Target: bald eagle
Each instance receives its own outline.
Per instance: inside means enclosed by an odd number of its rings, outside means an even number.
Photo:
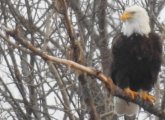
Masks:
[[[139,6],[134,5],[130,7],[126,8],[122,15],[120,17],[123,22],[122,32],[115,37],[112,43],[112,54],[111,73],[111,77],[114,83],[119,87],[123,89],[125,93],[130,95],[133,99],[138,96],[142,97],[142,99],[143,99],[150,102],[154,102],[155,100],[154,96],[150,95],[149,93],[154,85],[154,83],[156,83],[161,64],[162,47],[161,42],[159,35],[154,32],[151,31],[149,17],[145,9]],[[129,103],[121,99],[117,98],[116,97],[116,102],[115,111],[120,114],[124,114],[131,115],[135,114],[138,110],[138,106],[132,103]]]

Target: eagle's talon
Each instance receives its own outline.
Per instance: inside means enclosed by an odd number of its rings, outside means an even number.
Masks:
[[[138,95],[138,93],[134,91],[133,91],[129,88],[125,88],[124,91],[126,94],[127,95],[131,96],[132,99],[135,99]]]
[[[148,93],[149,92],[144,91],[142,92],[141,92],[140,96],[142,99],[151,103],[154,103],[156,100],[156,98]]]

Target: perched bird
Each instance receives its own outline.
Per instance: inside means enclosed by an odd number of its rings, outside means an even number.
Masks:
[[[123,89],[126,94],[130,95],[133,99],[138,96],[139,96],[144,100],[148,101],[152,103],[155,101],[155,97],[149,94],[149,93],[154,85],[154,83],[156,83],[161,64],[162,46],[162,44],[159,35],[151,30],[149,17],[146,10],[143,8],[139,6],[134,5],[125,9],[123,13],[120,18],[122,20],[123,24],[122,28],[122,32],[115,37],[112,43],[112,55],[111,72],[110,74],[113,81],[117,86]],[[135,104],[128,102],[125,101],[119,98],[116,98],[116,104],[115,109],[117,113],[122,114],[132,115],[136,113],[138,110],[138,106]]]

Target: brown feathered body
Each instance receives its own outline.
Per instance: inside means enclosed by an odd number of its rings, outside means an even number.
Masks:
[[[122,33],[117,36],[113,41],[112,46],[112,58],[111,71],[111,75],[112,79],[116,85],[123,89],[128,87],[133,90],[136,91],[141,90],[150,91],[157,80],[157,77],[160,69],[161,63],[162,47],[161,43],[160,38],[156,33],[151,32],[146,36],[147,35],[142,35],[135,33],[128,37],[122,34]]]

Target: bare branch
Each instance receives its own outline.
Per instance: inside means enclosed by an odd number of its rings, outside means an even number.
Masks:
[[[102,72],[92,68],[84,66],[72,61],[64,59],[62,59],[46,54],[48,53],[43,52],[40,50],[36,48],[31,44],[27,42],[27,40],[19,35],[19,31],[17,29],[13,31],[6,31],[8,35],[12,36],[15,40],[19,42],[25,47],[32,51],[34,54],[38,55],[44,59],[44,60],[49,61],[56,63],[65,65],[75,70],[79,70],[88,74],[96,77],[103,82],[112,94],[121,98],[125,99],[126,101],[130,101],[135,103],[139,105],[149,112],[159,117],[160,118],[165,118],[165,112],[161,110],[160,110],[152,105],[152,104],[142,100],[141,98],[137,98],[133,100],[132,100],[130,96],[128,96],[119,88],[114,85],[111,79],[102,73]]]

